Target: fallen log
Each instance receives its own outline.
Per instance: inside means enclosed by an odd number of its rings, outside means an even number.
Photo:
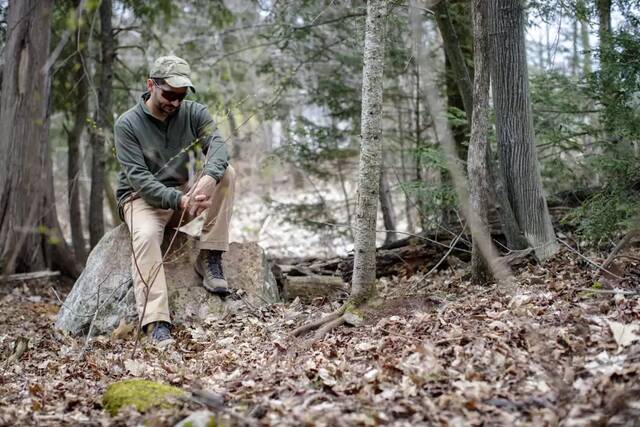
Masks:
[[[283,295],[286,300],[290,301],[298,297],[304,302],[309,302],[317,297],[324,297],[333,298],[339,296],[348,292],[348,289],[341,277],[336,276],[310,275],[308,276],[285,276],[283,283]]]
[[[8,282],[17,281],[33,280],[38,279],[55,277],[60,276],[61,272],[57,271],[43,270],[45,271],[39,271],[27,273],[21,273],[5,276],[4,280]]]

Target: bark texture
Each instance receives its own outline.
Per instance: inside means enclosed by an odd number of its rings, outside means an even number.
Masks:
[[[115,58],[112,25],[112,0],[102,0],[99,10],[100,18],[100,35],[101,57],[98,84],[98,103],[94,117],[96,127],[91,133],[90,143],[92,148],[92,160],[89,221],[90,245],[93,249],[105,232],[104,219],[105,173],[105,145],[111,138],[111,130],[113,126],[112,101],[113,64]]]
[[[7,21],[8,29],[0,105],[0,257],[2,265],[0,269],[4,273],[36,271],[50,265],[56,266],[71,276],[78,271],[73,262],[63,265],[70,259],[58,225],[53,197],[52,170],[48,149],[48,120],[49,78],[48,71],[44,70],[49,48],[53,0],[23,0],[10,3]]]
[[[50,27],[53,1],[31,1],[11,2],[8,14],[8,26],[9,30],[5,52],[4,76],[0,104],[0,186],[0,244],[5,273],[28,271],[44,267],[43,240],[38,228],[44,213],[43,198],[45,187],[45,159],[48,153],[46,141],[47,129],[46,116],[49,78],[40,72],[45,63],[49,44],[49,32],[42,29]]]
[[[474,34],[474,63],[473,108],[470,138],[467,163],[469,182],[470,209],[476,212],[479,220],[486,228],[488,224],[487,218],[488,214],[487,197],[489,193],[489,178],[487,160],[488,136],[488,121],[490,78],[488,63],[488,46],[486,28],[486,9],[484,0],[472,0],[472,10]],[[491,279],[490,274],[478,244],[474,242],[472,250],[471,275],[472,282],[476,284],[485,284]]]
[[[501,166],[509,201],[522,232],[540,260],[546,259],[556,253],[558,249],[542,185],[537,162],[531,106],[530,102],[525,42],[523,1],[510,0],[490,0],[488,13],[490,30],[491,62],[490,68],[496,115],[496,127]]]
[[[384,24],[387,8],[387,0],[370,0],[367,5],[367,15],[365,37],[362,95],[361,134],[361,148],[358,178],[358,191],[354,233],[354,261],[352,291],[352,298],[356,301],[368,298],[375,289],[376,269],[376,228],[377,210],[382,151],[381,128],[384,52]]]

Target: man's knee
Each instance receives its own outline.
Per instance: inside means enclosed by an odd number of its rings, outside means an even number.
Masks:
[[[136,247],[155,245],[160,245],[162,241],[163,232],[155,227],[149,224],[142,224],[138,227],[135,227],[133,231],[133,242]]]

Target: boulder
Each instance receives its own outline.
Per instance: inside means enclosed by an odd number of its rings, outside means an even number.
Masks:
[[[170,310],[174,324],[200,322],[209,317],[236,310],[240,307],[255,307],[279,301],[279,292],[264,252],[257,243],[231,243],[229,251],[223,255],[223,268],[230,287],[237,290],[235,298],[230,297],[225,300],[211,294],[201,286],[201,280],[193,268],[198,251],[195,247],[195,241],[186,234],[178,232],[170,252],[165,258],[165,270],[169,291]],[[92,324],[92,334],[110,334],[122,321],[135,322],[137,318],[131,275],[131,247],[129,233],[124,223],[106,234],[91,252],[84,270],[66,299],[58,315],[56,327],[74,334],[87,332]],[[166,229],[162,250],[165,250],[176,230]]]

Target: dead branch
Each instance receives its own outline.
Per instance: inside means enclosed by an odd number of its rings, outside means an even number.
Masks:
[[[633,229],[626,234],[619,242],[614,248],[608,257],[602,265],[602,269],[606,271],[610,266],[615,259],[618,253],[626,247],[632,240],[634,238],[640,235],[640,230],[636,229]]]
[[[57,271],[45,270],[41,271],[26,273],[22,273],[9,275],[5,277],[5,281],[9,282],[14,281],[23,281],[55,277],[60,276],[61,272]]]

